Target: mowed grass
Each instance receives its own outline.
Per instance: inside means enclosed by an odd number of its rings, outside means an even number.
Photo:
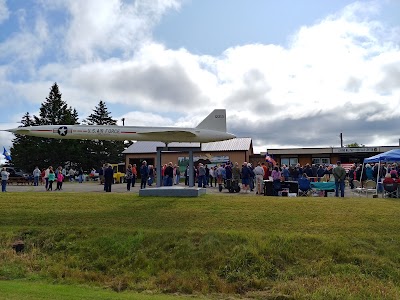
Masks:
[[[147,294],[128,291],[117,293],[113,291],[94,287],[53,284],[40,282],[24,281],[15,281],[0,281],[0,299],[15,300],[47,299],[52,300],[62,299],[75,300],[127,300],[131,299],[140,300],[192,300],[200,299],[202,298],[187,297],[180,295],[178,297],[171,295],[156,295],[149,293]]]
[[[150,293],[189,294],[206,297],[218,295],[271,299],[400,299],[400,201],[395,199],[351,198],[291,198],[259,197],[224,193],[196,198],[145,198],[130,194],[76,193],[2,193],[0,197],[0,281],[0,296],[7,285],[18,284],[22,281],[71,286],[71,291],[81,285],[104,289],[116,296],[129,296],[131,291],[138,292],[132,298]],[[11,243],[19,239],[25,242],[25,252],[16,255]]]

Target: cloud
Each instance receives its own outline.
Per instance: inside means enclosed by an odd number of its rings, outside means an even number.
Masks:
[[[153,40],[151,34],[153,28],[166,12],[180,9],[180,1],[123,1],[111,0],[78,2],[70,0],[41,0],[42,11],[35,19],[35,26],[27,28],[21,18],[21,31],[0,45],[0,58],[11,58],[14,52],[16,58],[0,70],[3,88],[20,99],[41,105],[54,81],[59,84],[64,99],[83,116],[89,115],[100,100],[104,100],[116,119],[126,117],[126,124],[139,125],[155,124],[169,126],[174,125],[194,127],[214,108],[227,108],[228,130],[240,137],[251,137],[258,152],[267,148],[296,146],[305,147],[339,145],[339,133],[344,133],[345,142],[369,145],[394,145],[398,143],[398,134],[393,124],[397,124],[400,116],[400,30],[377,21],[381,9],[375,1],[368,5],[358,2],[309,26],[303,26],[293,33],[288,46],[253,44],[231,47],[217,57],[193,54],[186,49],[171,50]],[[27,74],[26,83],[14,83],[10,75],[22,65]],[[47,18],[56,11],[65,11],[64,22],[54,26],[54,20]],[[54,49],[59,51],[46,63],[39,62]]]
[[[50,8],[57,9],[64,7],[68,13],[68,22],[65,35],[64,46],[65,51],[70,58],[79,60],[88,61],[106,58],[114,54],[121,54],[126,58],[132,56],[135,51],[142,43],[151,40],[151,31],[154,25],[158,23],[163,14],[168,10],[173,9],[179,9],[180,5],[179,1],[169,0],[158,0],[149,2],[145,0],[137,0],[130,3],[126,1],[116,0],[90,0],[79,2],[72,0],[66,0],[64,1],[58,1],[57,5],[50,6]],[[49,0],[45,2],[50,3],[53,1]]]
[[[83,89],[86,87],[93,91],[101,92],[107,99],[114,98],[115,101],[134,105],[144,109],[150,106],[164,106],[173,103],[178,106],[183,105],[194,105],[199,98],[200,91],[196,85],[191,79],[184,65],[178,60],[168,60],[165,64],[161,64],[154,63],[148,64],[144,61],[137,61],[121,62],[113,61],[97,64],[88,65],[78,70],[74,70],[73,78],[76,84],[81,85]]]
[[[44,18],[39,14],[31,25],[26,19],[27,10],[19,9],[16,13],[18,20],[19,32],[18,30],[13,34],[7,37],[0,45],[0,61],[7,62],[3,64],[4,75],[11,78],[18,77],[20,80],[36,76],[36,66],[39,60],[44,54],[45,49],[49,44],[49,37],[47,24]]]
[[[7,6],[6,1],[7,0],[0,0],[0,24],[9,18],[10,13]]]

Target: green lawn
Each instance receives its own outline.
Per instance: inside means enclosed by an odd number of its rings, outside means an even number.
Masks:
[[[52,300],[60,299],[75,300],[107,300],[111,299],[116,300],[125,300],[129,299],[142,300],[189,300],[202,299],[200,298],[166,295],[154,295],[150,293],[138,293],[127,291],[119,293],[104,289],[85,286],[61,285],[40,282],[24,281],[0,281],[0,299],[17,300],[47,299]]]
[[[0,289],[0,296],[7,290],[22,290],[13,286],[27,285],[32,289],[41,287],[53,294],[71,293],[71,298],[83,292],[88,299],[106,297],[143,297],[149,293],[195,295],[209,298],[218,295],[272,299],[400,299],[400,201],[392,199],[352,198],[280,198],[222,194],[205,196],[198,198],[144,198],[129,194],[77,193],[9,193],[0,195]],[[25,251],[17,255],[10,245],[18,238],[25,242]],[[9,299],[21,299],[18,295],[10,294]]]

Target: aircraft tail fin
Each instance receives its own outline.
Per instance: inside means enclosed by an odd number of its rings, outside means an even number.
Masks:
[[[226,132],[226,110],[224,109],[216,109],[210,113],[196,128],[201,129],[206,129],[219,131],[224,132]]]

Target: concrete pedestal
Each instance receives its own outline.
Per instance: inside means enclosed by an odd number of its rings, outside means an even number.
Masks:
[[[162,187],[152,188],[140,189],[139,192],[139,196],[144,196],[144,197],[148,196],[171,197],[198,197],[198,196],[206,194],[206,188],[186,187],[171,186],[169,187]]]

